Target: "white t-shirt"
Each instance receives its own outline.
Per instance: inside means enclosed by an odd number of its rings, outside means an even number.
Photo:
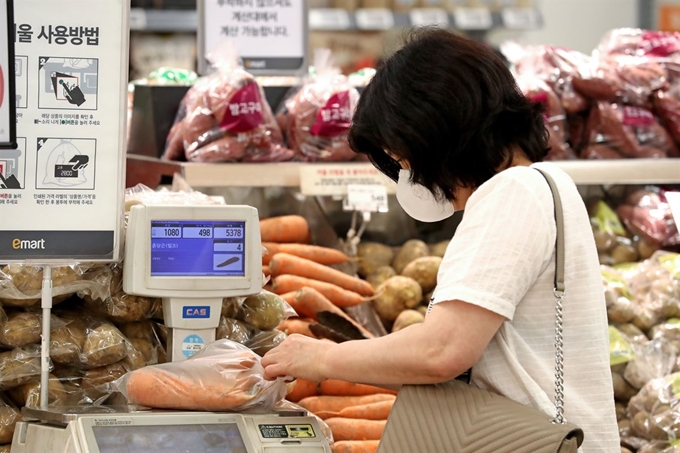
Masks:
[[[432,303],[459,300],[482,307],[507,318],[473,369],[472,384],[493,391],[554,415],[555,320],[554,279],[556,230],[551,192],[545,179],[537,170],[527,167],[514,167],[501,172],[477,189],[467,202],[464,216],[445,254],[438,276],[438,284]],[[548,163],[532,165],[549,173],[556,182],[564,207],[566,254],[564,320],[565,418],[585,431],[585,441],[580,451],[584,453],[616,453],[620,451],[609,359],[608,325],[597,253],[586,209],[573,181],[558,167]]]

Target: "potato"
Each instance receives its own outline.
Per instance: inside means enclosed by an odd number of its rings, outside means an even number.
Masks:
[[[449,245],[450,241],[442,241],[435,244],[430,247],[430,255],[435,256],[443,258]]]
[[[15,404],[20,407],[28,406],[31,407],[39,407],[40,403],[40,392],[41,384],[39,380],[35,380],[31,382],[18,387],[9,391],[9,395]],[[50,405],[64,406],[67,402],[68,393],[57,377],[51,374],[49,378],[48,399]]]
[[[83,363],[92,368],[96,368],[106,366],[120,361],[126,357],[127,352],[125,343],[125,339],[118,329],[109,324],[103,324],[89,332],[83,347],[83,353],[81,359]]]
[[[421,323],[425,321],[425,316],[421,312],[414,310],[408,309],[401,312],[397,317],[394,323],[392,328],[392,332],[396,332],[405,328],[411,325]]]
[[[660,314],[652,310],[647,308],[648,309],[641,309],[637,310],[634,318],[633,319],[633,323],[640,329],[645,332],[649,331],[651,328],[659,322]]]
[[[373,302],[375,309],[382,320],[390,322],[395,320],[402,311],[409,308],[414,308],[418,306],[422,298],[422,290],[418,282],[408,277],[400,276],[396,276],[389,279],[378,288],[378,295]]]
[[[421,305],[416,308],[416,310],[424,316],[426,316],[428,311],[429,306],[425,306]]]
[[[239,310],[240,306],[239,298],[233,297],[223,299],[222,307],[221,312],[221,316],[229,318],[236,318]]]
[[[129,371],[133,371],[146,366],[147,365],[147,361],[141,350],[132,343],[133,339],[125,342],[126,354],[125,358],[120,363]],[[152,348],[150,344],[144,340],[133,340],[142,348],[147,348],[142,343],[147,343],[149,351]],[[149,353],[148,349],[146,353]]]
[[[156,339],[156,336],[154,330],[154,325],[152,321],[147,320],[143,321],[122,324],[118,326],[121,333],[129,340],[136,339],[145,340],[150,342]]]
[[[637,239],[636,245],[637,249],[640,259],[643,260],[649,259],[659,248],[657,245],[651,243],[643,238],[641,237]]]
[[[391,247],[383,244],[372,242],[362,242],[357,245],[358,267],[358,272],[361,277],[366,277],[377,269],[383,266],[389,266],[392,262],[394,258],[394,254]]]
[[[109,384],[126,374],[126,369],[120,362],[102,367],[89,370],[86,372],[82,380],[82,389],[91,400],[95,401],[111,393],[111,390]]]
[[[11,264],[2,268],[2,272],[10,278],[13,285],[19,292],[35,298],[19,299],[0,298],[0,302],[8,306],[21,307],[29,307],[39,302],[42,285],[42,281],[43,273],[42,268],[19,264]],[[53,287],[56,290],[60,287],[76,281],[80,279],[79,274],[71,267],[66,266],[52,268],[52,277]],[[61,294],[53,298],[53,305],[68,298],[72,294]]]
[[[90,311],[104,316],[118,323],[126,323],[150,319],[155,299],[141,296],[134,296],[118,291],[110,297],[103,301],[85,297],[85,306]]]
[[[634,304],[628,299],[624,297],[619,297],[607,310],[608,319],[612,323],[628,323],[634,319],[636,315]]]
[[[633,245],[620,243],[612,250],[611,254],[614,264],[618,264],[635,262],[639,259],[639,255],[636,248]]]
[[[244,344],[251,338],[251,329],[244,323],[235,319],[223,317],[221,317],[219,325],[216,332],[216,339],[228,339],[239,343]]]
[[[392,261],[392,266],[398,274],[401,274],[405,267],[410,263],[415,260],[429,255],[429,249],[426,243],[420,240],[413,239],[406,242],[401,248]]]
[[[619,433],[621,437],[629,437],[631,434],[631,421],[627,419],[623,419],[618,421],[618,425]]]
[[[627,410],[626,405],[620,402],[616,402],[615,404],[615,408],[617,417],[617,421],[620,421],[626,418],[627,414]]]
[[[40,353],[36,351],[28,351],[19,349],[0,353],[0,390],[5,390],[13,388],[29,382],[40,375]]]
[[[427,257],[418,258],[406,265],[406,266],[401,273],[401,275],[412,278],[419,283],[424,294],[434,290],[437,284],[437,276],[439,268],[442,262],[442,258],[431,256]]]
[[[273,330],[271,331],[264,331],[254,335],[251,339],[246,342],[245,346],[249,348],[258,355],[263,356],[268,352],[273,349],[281,343],[287,338],[286,334],[277,330]]]
[[[620,324],[615,327],[620,331],[620,332],[628,337],[632,341],[636,343],[644,342],[649,341],[647,337],[636,325],[629,323],[624,324]]]
[[[8,445],[0,445],[0,453],[11,453],[11,444],[6,444]]]
[[[612,250],[616,244],[616,236],[612,233],[600,231],[599,229],[595,228],[593,232],[598,253],[606,254]]]
[[[276,328],[286,316],[286,303],[280,296],[263,290],[261,293],[246,298],[241,307],[236,318],[258,329],[268,331]]]
[[[5,403],[0,398],[0,444],[8,444],[12,442],[15,425],[21,419],[20,412],[15,408]]]
[[[614,390],[615,399],[624,403],[628,402],[631,398],[637,394],[637,390],[626,381],[620,374],[616,373],[612,373],[613,384]]]
[[[635,415],[631,421],[631,425],[633,433],[638,436],[649,439],[649,413],[645,411],[640,411]]]
[[[12,348],[20,348],[40,341],[42,329],[41,317],[35,313],[21,312],[10,312],[6,323],[0,327],[0,343],[5,346]]]
[[[390,266],[381,266],[373,271],[373,272],[366,277],[366,281],[374,287],[372,288],[377,288],[383,283],[390,278],[397,275],[396,271]]]
[[[75,365],[80,363],[80,359],[87,335],[87,329],[83,320],[72,317],[71,320],[64,319],[65,324],[51,329],[50,340],[50,356],[54,363],[61,365]]]

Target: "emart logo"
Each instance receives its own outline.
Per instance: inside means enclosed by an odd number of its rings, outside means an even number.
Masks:
[[[12,248],[15,250],[45,250],[45,239],[35,240],[23,240],[18,238],[12,239]]]

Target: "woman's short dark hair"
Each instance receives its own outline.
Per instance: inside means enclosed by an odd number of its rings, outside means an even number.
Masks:
[[[453,200],[456,187],[478,187],[511,162],[514,147],[519,147],[532,162],[542,161],[547,153],[548,134],[544,122],[542,105],[530,102],[519,90],[512,75],[503,62],[489,46],[440,29],[430,28],[412,32],[404,47],[386,60],[362,94],[355,113],[349,135],[349,142],[355,152],[366,154],[380,171],[396,181],[400,165],[384,151],[410,163],[413,182],[420,183],[436,194],[438,188],[447,199]]]

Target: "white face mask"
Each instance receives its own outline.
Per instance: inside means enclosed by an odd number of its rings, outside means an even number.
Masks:
[[[428,190],[423,186],[419,184],[410,184],[410,178],[411,174],[410,170],[402,169],[399,173],[396,196],[399,203],[406,213],[413,218],[420,221],[429,223],[436,222],[449,218],[454,214],[455,210],[452,203],[447,200],[439,200]]]

